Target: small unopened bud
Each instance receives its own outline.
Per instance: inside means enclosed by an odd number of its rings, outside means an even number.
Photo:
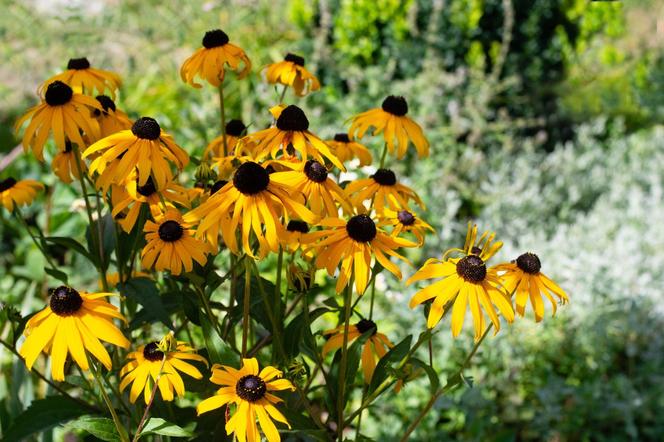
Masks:
[[[210,165],[206,162],[202,161],[196,169],[195,172],[195,178],[197,182],[206,183],[213,181],[213,182],[217,180],[217,173],[211,169]]]

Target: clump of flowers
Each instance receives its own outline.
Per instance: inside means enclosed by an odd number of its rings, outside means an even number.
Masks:
[[[544,298],[555,307],[570,300],[565,292],[542,271],[542,261],[531,251],[508,263],[489,265],[502,245],[490,231],[479,236],[477,227],[470,223],[463,247],[449,250],[414,270],[409,250],[421,248],[435,229],[426,221],[426,205],[392,161],[405,158],[413,145],[418,158],[428,157],[430,145],[404,97],[389,95],[379,107],[351,117],[349,131],[320,138],[317,124],[294,99],[320,90],[320,82],[301,56],[290,53],[264,70],[267,82],[283,89],[264,113],[225,121],[224,88],[252,74],[249,56],[219,28],[204,34],[201,47],[183,62],[180,73],[185,84],[202,89],[201,79],[220,96],[221,123],[212,139],[198,151],[189,150],[187,140],[177,140],[153,117],[128,118],[115,101],[122,82],[117,74],[92,67],[87,57],[69,60],[66,71],[42,83],[39,103],[16,122],[17,131],[24,127],[23,144],[41,162],[49,156],[53,173],[85,200],[87,247],[75,238],[57,241],[69,245],[96,270],[97,275],[68,275],[51,259],[41,227],[27,225],[20,208],[34,204],[43,185],[33,179],[1,178],[0,202],[28,232],[48,263],[48,274],[61,282],[48,292],[47,306],[26,320],[16,352],[31,370],[42,370],[47,360],[58,392],[87,405],[101,392],[119,440],[137,439],[143,431],[158,432],[150,418],[164,419],[169,428],[205,440],[213,437],[205,422],[216,421],[238,441],[279,441],[286,430],[296,438],[311,430],[343,440],[352,428],[361,435],[360,417],[377,398],[407,390],[409,381],[423,374],[412,368],[425,342],[433,349],[435,329],[449,315],[453,338],[461,335],[467,315],[472,318],[475,341],[469,360],[492,328],[496,333],[531,307],[537,322],[544,318]],[[405,284],[422,283],[410,300],[410,307],[425,309],[424,332],[416,343],[385,326],[390,321],[375,306],[378,278],[400,281],[404,272],[410,276]],[[89,371],[97,386],[83,382],[60,383]],[[355,180],[344,182],[339,176],[359,163]],[[375,150],[367,134],[382,135]],[[99,281],[100,293],[84,290]],[[444,374],[450,380],[461,379],[460,372]],[[444,391],[435,385],[434,399]],[[178,408],[163,403],[180,400]],[[69,277],[81,283],[69,286]]]

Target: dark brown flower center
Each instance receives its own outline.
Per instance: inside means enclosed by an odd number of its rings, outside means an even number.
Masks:
[[[349,236],[354,240],[360,242],[370,242],[376,237],[377,231],[375,223],[368,215],[362,214],[353,216],[346,224],[346,229]]]
[[[316,160],[309,160],[305,163],[304,170],[307,177],[312,181],[319,183],[325,182],[327,180],[328,172],[327,168]]]
[[[294,105],[288,105],[281,113],[276,123],[277,128],[283,131],[306,131],[309,126],[309,122],[303,111],[298,107]]]
[[[67,69],[80,70],[82,70],[90,68],[90,64],[87,58],[83,57],[81,58],[74,58],[69,60],[67,65]]]
[[[255,195],[267,189],[270,182],[269,174],[267,170],[260,165],[254,162],[245,162],[238,167],[233,178],[233,185],[242,193],[246,195]]]
[[[237,119],[232,119],[225,125],[226,134],[237,137],[241,136],[246,129],[246,127],[242,121]]]
[[[73,149],[73,145],[71,141],[67,139],[65,142],[65,147],[64,152],[67,153],[71,153]]]
[[[254,375],[246,375],[239,379],[236,385],[236,394],[242,399],[251,402],[255,402],[264,397],[267,390],[266,382],[258,376]]]
[[[386,186],[391,186],[395,185],[397,181],[396,176],[394,172],[388,169],[378,169],[371,177],[376,182],[381,185]]]
[[[309,227],[307,223],[303,221],[299,220],[290,220],[288,224],[287,225],[287,231],[294,232],[308,233],[309,231]]]
[[[156,188],[155,184],[151,176],[150,176],[144,185],[140,186],[137,185],[137,189],[136,189],[139,194],[143,196],[148,197],[152,195],[157,191]]]
[[[480,256],[482,252],[482,248],[475,246],[474,245],[471,249],[470,254]]]
[[[457,274],[466,281],[474,283],[479,283],[485,280],[487,272],[486,265],[482,259],[475,255],[469,255],[460,259],[456,265]]]
[[[516,259],[516,263],[518,268],[527,273],[532,274],[536,274],[540,272],[541,266],[541,262],[539,258],[536,254],[530,253],[529,252],[521,255]]]
[[[0,192],[3,192],[7,190],[12,188],[17,182],[17,180],[12,177],[9,177],[4,180],[0,182]]]
[[[228,182],[229,181],[223,180],[217,180],[213,185],[210,190],[210,193],[211,195],[215,193],[225,186]]]
[[[73,90],[66,84],[58,80],[49,84],[45,93],[44,98],[48,105],[52,106],[56,106],[63,105],[69,102],[73,95]]]
[[[382,104],[382,109],[387,112],[396,116],[402,116],[406,115],[408,111],[408,107],[407,102],[405,98],[401,96],[395,96],[391,95],[386,97]]]
[[[375,335],[377,332],[377,325],[371,320],[362,318],[358,323],[355,324],[355,325],[358,331],[362,334],[363,334],[371,330],[372,331],[371,336]]]
[[[285,57],[285,61],[288,61],[300,66],[304,66],[305,64],[305,60],[303,57],[290,53],[288,53]]]
[[[158,139],[161,133],[161,129],[160,126],[155,119],[148,117],[141,117],[134,123],[131,130],[134,135],[139,138],[144,139],[150,140],[154,140]]]
[[[164,358],[164,354],[158,347],[157,342],[152,342],[144,346],[143,354],[144,358],[150,361],[160,361]]]
[[[99,95],[94,98],[101,104],[105,114],[110,110],[115,112],[116,106],[113,100],[109,97],[105,95]],[[98,109],[94,109],[93,113],[97,117],[101,116],[101,111]]]
[[[229,38],[227,34],[223,31],[219,29],[217,29],[206,32],[202,41],[202,45],[206,48],[209,49],[225,45],[229,42]]]
[[[161,240],[167,242],[174,242],[178,240],[183,236],[184,230],[182,226],[176,221],[172,220],[168,220],[163,223],[159,226],[158,233]]]
[[[340,142],[349,143],[350,141],[349,137],[347,133],[336,133],[334,137],[334,141]]]
[[[65,286],[60,286],[51,290],[51,297],[49,305],[52,311],[59,316],[63,317],[65,316],[69,316],[77,312],[81,307],[83,303],[83,300],[79,293],[73,288]]]
[[[409,226],[414,224],[415,220],[415,216],[410,212],[406,210],[402,210],[397,213],[397,217],[400,223],[405,226]]]

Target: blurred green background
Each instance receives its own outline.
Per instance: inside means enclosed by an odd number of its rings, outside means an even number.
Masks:
[[[208,141],[218,134],[217,96],[209,87],[196,91],[179,81],[178,66],[198,46],[205,31],[220,27],[252,58],[254,75],[241,82],[230,81],[227,93],[231,118],[240,117],[255,128],[270,122],[267,110],[278,94],[259,77],[260,68],[290,52],[302,54],[323,85],[322,90],[297,102],[307,111],[314,132],[326,138],[347,128],[347,117],[380,104],[388,93],[407,97],[411,116],[423,125],[432,146],[432,157],[423,162],[414,157],[390,164],[422,197],[430,208],[424,216],[438,231],[413,258],[416,264],[463,240],[468,219],[496,232],[506,244],[498,259],[512,259],[526,250],[540,255],[544,271],[569,292],[572,303],[538,325],[529,317],[486,342],[468,373],[473,383],[441,399],[413,435],[413,440],[514,440],[593,441],[660,440],[664,437],[664,311],[662,307],[664,280],[664,9],[663,1],[513,0],[236,0],[230,1],[0,0],[0,47],[0,176],[40,177],[49,170],[29,155],[16,155],[18,140],[11,129],[16,118],[36,102],[37,84],[64,68],[69,58],[87,56],[94,66],[116,71],[125,79],[117,105],[132,116],[153,115],[191,154],[200,154]],[[32,244],[3,223],[0,262],[0,301],[25,305],[41,291],[42,259]],[[382,400],[363,421],[364,433],[376,440],[392,440],[428,400],[428,383],[423,379]],[[425,324],[420,312],[407,309],[412,288],[386,277],[377,283],[387,294],[380,301],[379,327],[395,341],[409,332],[419,332]],[[39,214],[54,234],[73,234],[84,223],[78,196],[49,177],[49,197]],[[471,343],[470,335],[453,342],[446,329],[435,342],[435,366],[441,369],[457,367]],[[13,398],[29,397],[28,385],[8,385],[0,378],[1,416],[22,408]],[[1,348],[2,371],[19,375],[23,365]],[[367,141],[377,156],[380,140]]]

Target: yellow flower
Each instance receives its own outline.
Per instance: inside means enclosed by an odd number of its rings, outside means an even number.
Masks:
[[[282,213],[287,223],[292,215],[310,223],[315,223],[317,219],[314,214],[291,196],[292,189],[271,180],[271,176],[265,168],[254,162],[245,162],[238,167],[232,180],[211,196],[202,204],[185,215],[187,222],[199,223],[196,236],[200,238],[204,237],[216,247],[219,233],[223,235],[224,242],[233,253],[239,254],[236,236],[241,226],[242,247],[246,254],[255,256],[249,241],[253,231],[259,245],[259,257],[264,257],[268,251],[278,252],[279,240],[284,230],[280,220]]]
[[[326,140],[325,142],[331,149],[334,155],[344,164],[354,158],[358,158],[361,166],[366,166],[372,163],[372,155],[367,147],[350,138],[347,133],[339,133],[334,136],[333,140]]]
[[[143,271],[133,270],[130,275],[123,275],[125,282],[132,278],[141,278],[152,279],[152,275]],[[120,276],[118,272],[114,272],[106,275],[106,280],[109,287],[116,287],[120,282]],[[98,285],[100,288],[103,287],[101,277],[98,281]]]
[[[407,281],[407,285],[424,279],[443,278],[417,292],[410,300],[410,309],[435,297],[431,305],[427,321],[427,327],[432,328],[439,322],[445,312],[452,308],[451,330],[454,337],[458,336],[462,328],[468,303],[472,314],[475,333],[475,340],[479,340],[485,329],[485,320],[482,308],[486,312],[498,332],[500,324],[494,305],[502,314],[509,323],[514,321],[514,313],[510,297],[501,289],[501,282],[495,267],[487,269],[485,261],[491,258],[499,248],[493,247],[491,241],[486,241],[481,250],[475,250],[461,258],[449,258],[445,260],[430,259]],[[466,244],[469,244],[468,238],[472,237],[471,231],[477,229],[469,227]],[[493,238],[493,234],[486,234],[482,236]]]
[[[370,278],[373,257],[384,267],[401,280],[401,273],[397,266],[387,258],[386,254],[406,261],[408,260],[394,251],[401,247],[414,247],[416,244],[401,238],[394,238],[387,235],[382,230],[377,228],[375,222],[366,214],[352,216],[348,221],[338,218],[326,218],[319,223],[327,229],[316,232],[309,233],[304,240],[308,244],[308,248],[314,248],[317,257],[315,263],[318,268],[325,268],[332,277],[341,262],[341,268],[337,279],[336,290],[339,294],[348,284],[352,276],[355,278],[355,287],[358,294],[363,294]]]
[[[43,147],[51,131],[56,144],[60,151],[65,150],[67,138],[81,147],[87,145],[81,133],[93,139],[99,139],[100,131],[98,124],[90,115],[90,109],[102,109],[98,101],[93,98],[74,92],[71,87],[60,81],[54,81],[47,86],[41,104],[33,107],[17,121],[15,127],[16,131],[29,119],[31,120],[24,133],[22,141],[25,152],[30,146],[34,154],[39,160],[43,161]]]
[[[75,177],[76,180],[80,178],[79,170],[76,164],[77,160],[72,144],[69,140],[67,140],[65,150],[57,153],[52,160],[51,165],[53,171],[63,183],[71,183]],[[87,167],[83,161],[79,161],[79,165],[84,172]]]
[[[102,363],[109,371],[112,367],[111,358],[100,340],[128,349],[130,343],[113,323],[113,318],[125,320],[116,307],[102,299],[113,295],[109,293],[93,293],[79,292],[70,287],[61,286],[51,290],[51,298],[48,306],[29,319],[24,332],[26,338],[19,352],[30,370],[41,351],[51,355],[51,372],[54,380],[61,381],[65,379],[64,366],[69,353],[75,362],[82,370],[88,370],[89,366],[86,352],[88,352]]]
[[[93,116],[98,122],[100,129],[100,138],[104,138],[122,130],[126,130],[132,128],[132,122],[124,112],[117,108],[113,100],[109,97],[105,95],[97,95],[96,100],[102,105],[102,110],[98,109],[93,109]]]
[[[243,359],[243,365],[241,369],[237,370],[229,366],[215,364],[212,368],[212,375],[210,379],[213,383],[222,386],[217,391],[216,395],[200,402],[197,407],[197,415],[222,407],[228,404],[235,404],[236,408],[231,417],[226,423],[226,430],[228,435],[233,433],[239,442],[259,442],[261,438],[256,421],[260,424],[261,429],[269,442],[279,442],[281,438],[273,420],[280,422],[290,427],[286,419],[273,404],[283,401],[272,393],[276,391],[295,389],[291,382],[281,378],[282,372],[271,366],[264,367],[259,373],[259,365],[255,358]]]
[[[200,48],[184,62],[180,70],[180,74],[183,81],[196,88],[203,86],[193,80],[197,76],[204,79],[213,86],[219,87],[224,79],[226,66],[232,70],[238,72],[238,78],[244,78],[251,68],[251,63],[249,59],[241,48],[229,42],[229,38],[227,34],[221,30],[217,29],[206,32],[202,42],[203,48]],[[241,62],[244,66],[242,70],[239,69]]]
[[[414,200],[422,209],[426,209],[423,202],[413,189],[398,182],[395,173],[388,169],[379,169],[369,178],[355,180],[347,185],[345,189],[346,194],[351,200],[354,205],[358,207],[366,201],[372,201],[372,205],[375,209],[377,213],[381,214],[385,209],[385,205],[394,210],[409,209],[408,200]]]
[[[100,140],[89,147],[83,152],[83,157],[88,157],[97,153],[102,153],[93,160],[90,166],[90,174],[98,173],[97,185],[110,183],[122,185],[134,169],[138,168],[138,183],[141,187],[146,184],[149,177],[153,176],[157,188],[165,188],[167,183],[173,180],[173,174],[168,163],[172,163],[180,170],[189,163],[189,159],[187,153],[173,141],[172,137],[162,131],[156,120],[148,117],[142,117],[135,122],[130,130],[123,130]]]
[[[113,208],[112,215],[116,219],[123,215],[118,222],[125,232],[130,232],[133,228],[137,220],[143,205],[146,205],[153,217],[156,218],[160,216],[166,208],[162,203],[162,197],[168,207],[173,207],[172,203],[176,203],[187,208],[191,207],[188,191],[184,188],[173,182],[168,182],[166,187],[161,190],[157,189],[151,176],[144,186],[139,186],[134,172],[129,178],[126,187],[117,186],[113,186],[112,197]]]
[[[293,253],[302,248],[303,244],[303,237],[309,232],[310,228],[306,222],[298,220],[291,219],[286,226],[286,231],[279,238],[282,245],[288,252]],[[302,250],[302,257],[306,259],[310,259],[314,256],[312,250]]]
[[[285,57],[283,61],[271,64],[267,68],[266,75],[268,83],[273,84],[278,83],[283,85],[292,87],[297,96],[303,96],[309,93],[320,89],[320,84],[317,78],[304,67],[305,61],[303,57],[288,53]]]
[[[308,205],[312,212],[320,217],[334,217],[338,216],[338,204],[348,213],[352,212],[352,208],[345,195],[343,190],[329,177],[327,168],[322,164],[315,160],[309,160],[298,164],[297,170],[282,172],[278,172],[271,175],[271,181],[290,187],[303,194]]]
[[[130,391],[130,402],[134,404],[142,390],[145,403],[148,404],[152,394],[152,390],[159,376],[158,387],[164,401],[172,401],[174,397],[173,390],[181,399],[185,392],[185,386],[179,371],[197,379],[204,377],[195,366],[185,361],[190,360],[202,362],[207,366],[208,364],[205,358],[199,355],[195,354],[195,350],[183,342],[178,342],[175,351],[162,352],[159,348],[157,341],[138,347],[137,351],[129,353],[127,357],[128,361],[119,374],[123,378],[120,384],[120,392],[124,391],[128,385],[132,384]],[[162,369],[162,362],[165,354],[165,360]]]
[[[276,159],[279,152],[286,159],[293,157],[295,151],[299,152],[302,161],[312,158],[323,164],[326,158],[340,170],[345,170],[343,165],[324,142],[308,130],[309,122],[303,111],[295,105],[290,105],[284,108],[276,107],[271,110],[276,119],[276,126],[247,135],[248,140],[254,142],[256,158],[260,160],[269,155]]]
[[[418,239],[418,246],[422,246],[424,242],[424,236],[427,230],[434,232],[436,231],[427,223],[410,211],[405,209],[397,211],[394,211],[386,208],[382,215],[379,226],[392,226],[391,236],[399,236],[405,232],[410,232]]]
[[[349,131],[349,136],[356,134],[361,139],[370,127],[374,127],[372,135],[383,133],[384,139],[390,153],[400,159],[404,157],[410,142],[414,145],[420,158],[427,157],[429,153],[429,142],[425,137],[420,126],[407,116],[408,106],[404,97],[396,96],[389,96],[382,102],[382,108],[376,108],[354,116]]]
[[[233,119],[228,122],[225,127],[226,151],[226,155],[224,155],[224,136],[221,135],[210,142],[203,153],[203,158],[206,159],[213,157],[238,156],[242,153],[252,154],[251,144],[242,143],[241,146],[245,149],[236,149],[238,142],[244,135],[247,128],[241,120]]]
[[[8,177],[0,182],[0,202],[7,210],[11,212],[18,206],[31,204],[36,195],[37,191],[44,189],[44,185],[34,180],[20,180],[18,181],[12,177]]]
[[[556,283],[540,271],[541,265],[539,257],[532,253],[524,253],[514,261],[496,266],[496,270],[505,272],[501,277],[502,284],[509,293],[516,293],[515,301],[516,311],[520,316],[524,316],[526,303],[529,298],[535,313],[536,322],[542,321],[544,313],[544,305],[542,295],[546,296],[552,305],[552,315],[556,314],[557,306],[554,296],[563,304],[569,302],[568,296]]]
[[[368,384],[370,382],[376,367],[377,361],[385,355],[389,349],[393,347],[393,343],[383,333],[378,333],[376,324],[372,320],[366,319],[362,319],[355,324],[350,326],[347,341],[349,345],[354,340],[371,330],[371,335],[363,345],[361,362],[363,371],[364,382]],[[345,326],[342,325],[334,329],[324,331],[323,334],[330,336],[328,340],[323,347],[323,357],[331,351],[337,350],[343,346]]]
[[[463,249],[453,248],[448,250],[443,257],[444,258],[451,253],[458,252],[467,255],[476,255],[485,261],[496,254],[503,245],[503,241],[495,241],[495,232],[485,231],[478,239],[477,235],[478,229],[477,225],[471,224],[469,221],[467,229],[467,233]]]
[[[107,90],[114,96],[117,89],[121,86],[122,82],[119,76],[112,72],[100,69],[92,68],[87,58],[83,57],[69,60],[66,70],[44,82],[40,89],[46,87],[55,81],[60,81],[70,86],[75,92],[90,95],[95,91],[101,95]]]
[[[145,268],[154,268],[158,271],[168,270],[174,275],[181,275],[183,268],[187,273],[193,270],[193,260],[204,266],[207,260],[205,255],[212,252],[210,245],[193,237],[193,233],[188,223],[184,222],[180,213],[177,209],[169,209],[155,222],[147,221],[144,229],[147,243],[141,253],[142,263]]]

